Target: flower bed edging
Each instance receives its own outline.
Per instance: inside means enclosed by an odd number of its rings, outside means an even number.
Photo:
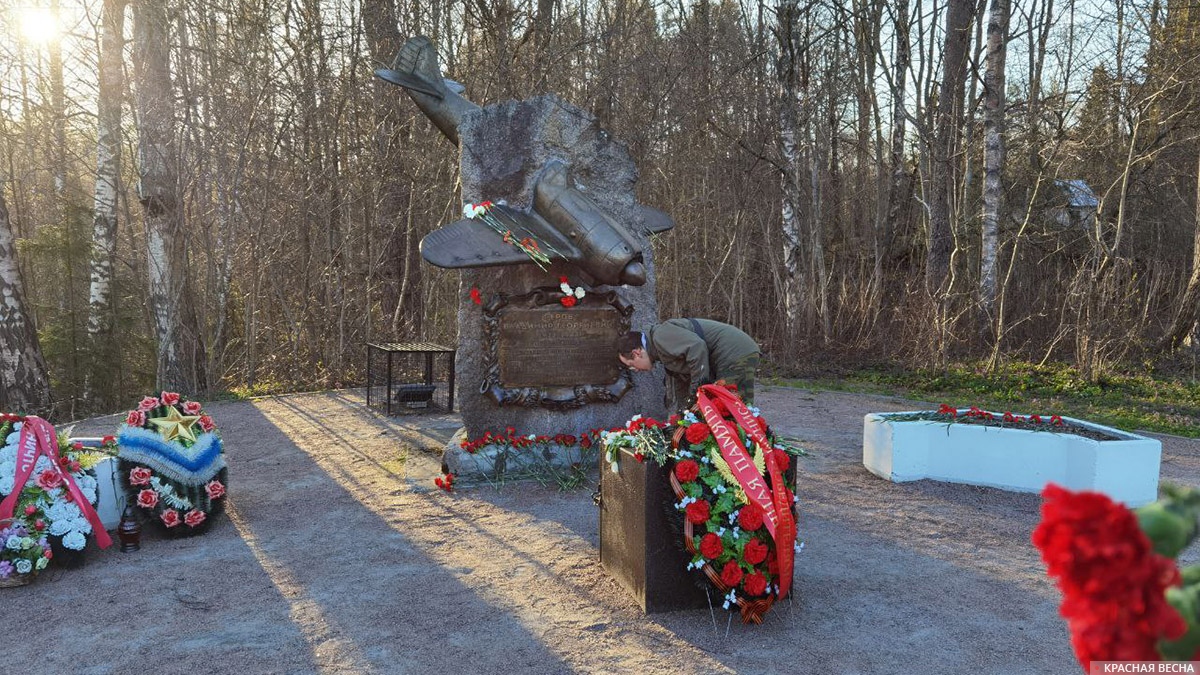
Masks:
[[[1074,490],[1096,490],[1130,506],[1139,506],[1157,499],[1161,450],[1160,441],[1081,420],[1063,417],[1068,421],[1110,434],[1122,440],[1098,441],[1070,434],[926,421],[896,421],[888,418],[901,413],[868,413],[864,419],[863,465],[871,472],[894,483],[927,479],[993,487],[1013,491],[1040,492],[1049,481]]]

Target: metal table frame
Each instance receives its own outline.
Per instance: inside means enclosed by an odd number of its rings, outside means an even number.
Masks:
[[[369,409],[371,402],[372,376],[371,367],[371,351],[376,350],[385,353],[387,358],[386,415],[391,416],[392,395],[393,355],[399,353],[412,354],[410,353],[424,354],[424,384],[433,385],[433,359],[436,354],[451,354],[447,380],[448,398],[448,409],[451,413],[454,408],[455,369],[456,349],[432,343],[420,342],[412,343],[367,343],[366,403]]]

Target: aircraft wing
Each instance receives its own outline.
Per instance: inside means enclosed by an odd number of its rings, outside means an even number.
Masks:
[[[487,216],[502,229],[511,232],[511,243],[505,241],[504,236],[481,217],[473,219],[463,219],[445,226],[424,237],[420,244],[420,251],[424,259],[433,265],[444,268],[465,268],[525,264],[533,263],[532,259],[516,245],[523,239],[529,238],[537,242],[539,248],[553,261],[561,259],[577,262],[581,256],[580,251],[537,214],[528,213],[497,204],[490,208]]]
[[[650,207],[642,205],[637,205],[638,214],[645,232],[649,234],[657,234],[672,229],[675,223],[672,217],[663,211]]]

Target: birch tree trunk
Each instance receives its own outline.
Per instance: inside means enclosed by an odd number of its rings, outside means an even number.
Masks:
[[[791,340],[798,334],[802,290],[800,263],[802,252],[800,220],[801,172],[798,145],[798,109],[801,104],[797,83],[798,69],[798,50],[802,48],[799,35],[799,8],[797,0],[780,0],[776,7],[778,55],[777,68],[781,94],[779,104],[780,148],[783,161],[781,213],[782,219],[784,278],[784,300],[787,334]]]
[[[124,0],[105,0],[103,5],[98,94],[97,171],[94,192],[94,205],[92,255],[90,271],[88,336],[94,350],[100,338],[110,333],[112,324],[111,310],[112,258],[116,246],[117,216],[117,197],[119,184],[121,139],[121,110],[124,85],[122,55],[123,46]]]
[[[1005,159],[1005,78],[1006,44],[1010,11],[1009,0],[992,0],[988,19],[986,69],[984,79],[984,176],[979,298],[985,326],[995,326],[995,309],[997,294],[997,254],[1000,224],[1004,214],[1003,170]]]
[[[952,246],[951,199],[956,192],[957,176],[956,165],[963,112],[963,100],[969,52],[970,34],[975,7],[975,0],[948,0],[942,79],[940,86],[934,124],[934,137],[930,167],[930,227],[925,274],[926,288],[933,297],[938,298],[944,295],[949,274]]]
[[[38,343],[37,331],[29,318],[25,303],[25,296],[17,258],[13,233],[2,189],[0,189],[0,409],[13,413],[44,414],[49,412],[51,397],[46,365]]]
[[[137,91],[139,178],[138,195],[144,212],[147,244],[150,305],[157,344],[157,387],[194,394],[205,387],[203,349],[187,284],[187,249],[179,198],[177,145],[175,136],[174,101],[169,59],[167,9],[165,0],[139,0],[134,6],[134,60]]]
[[[891,241],[890,233],[898,226],[903,205],[912,196],[904,194],[904,187],[908,183],[904,155],[907,121],[907,116],[904,99],[911,60],[910,43],[910,23],[908,19],[909,5],[908,0],[896,0],[894,10],[893,37],[894,41],[890,152],[890,176],[887,199],[887,214],[884,224],[884,230],[876,240],[873,274],[874,302],[878,303],[881,295],[884,254]]]

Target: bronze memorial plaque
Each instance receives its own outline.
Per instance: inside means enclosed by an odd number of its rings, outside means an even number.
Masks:
[[[505,387],[572,387],[578,385],[608,385],[616,382],[619,377],[619,364],[613,345],[621,330],[621,313],[612,306],[570,308],[547,306],[533,309],[506,308],[499,313],[499,348],[500,382]]]

